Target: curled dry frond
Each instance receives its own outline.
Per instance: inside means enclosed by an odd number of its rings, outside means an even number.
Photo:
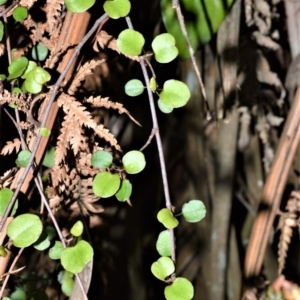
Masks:
[[[21,145],[21,141],[17,138],[16,138],[12,141],[8,141],[4,147],[3,147],[1,151],[1,155],[4,155],[11,154],[15,149],[17,153],[19,152]]]
[[[6,90],[2,90],[4,91],[0,94],[0,105],[2,105],[6,103],[9,104],[17,105],[18,110],[20,110],[26,113],[27,112],[29,108],[29,104],[28,102],[23,95],[19,95],[14,93],[12,93]]]

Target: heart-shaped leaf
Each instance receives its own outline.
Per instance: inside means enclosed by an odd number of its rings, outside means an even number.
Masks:
[[[65,0],[65,2],[67,9],[71,11],[73,13],[80,13],[86,11],[93,6],[96,0]]]
[[[152,43],[152,47],[154,52],[155,58],[159,63],[167,63],[171,61],[177,57],[178,55],[178,50],[176,46],[175,45],[175,40],[173,36],[171,34],[167,33],[163,33],[155,37],[155,38]]]
[[[128,200],[131,195],[132,191],[132,185],[128,179],[123,179],[125,180],[122,180],[120,189],[118,191],[116,194],[116,198],[120,201],[122,202]]]
[[[28,63],[28,59],[25,57],[21,57],[12,62],[8,68],[8,70],[9,76],[6,78],[9,80],[19,77],[23,74],[27,67]]]
[[[140,151],[135,150],[127,152],[123,157],[122,160],[125,170],[128,174],[135,174],[140,172],[145,168],[146,164],[145,157],[143,153]]]
[[[43,84],[47,82],[51,79],[51,75],[45,70],[42,68],[38,66],[37,67],[33,69],[33,77],[35,81],[39,84]]]
[[[198,200],[190,200],[189,202],[184,204],[182,208],[182,211],[184,219],[189,222],[197,222],[201,220],[205,217],[206,213],[206,209],[202,201]]]
[[[30,158],[31,154],[31,152],[27,150],[24,150],[20,151],[17,158],[15,162],[16,162],[17,166],[22,167],[26,167]]]
[[[125,93],[129,96],[134,97],[139,95],[143,93],[144,89],[144,85],[143,84],[140,80],[136,79],[131,79],[133,80],[128,81],[125,86]]]
[[[160,94],[160,100],[167,106],[175,108],[181,107],[185,105],[189,99],[190,97],[190,92],[188,86],[184,83],[180,81],[176,80],[169,80],[164,83],[163,90]]]
[[[143,46],[144,46],[145,42],[145,40],[142,34],[134,30],[130,29],[126,29],[119,34],[117,41],[117,45],[120,51],[126,55],[132,56],[136,56],[141,54]]]
[[[166,228],[171,229],[172,229],[178,226],[179,222],[178,221],[174,216],[173,214],[169,209],[165,208],[159,211],[157,217],[158,221],[162,223]]]
[[[18,216],[13,220],[11,222],[8,226],[7,231],[7,235],[12,239],[14,246],[21,248],[22,247],[27,247],[36,242],[40,236],[42,232],[43,226],[41,221],[39,217],[35,215],[31,214],[24,214]]]
[[[68,271],[75,274],[81,272],[86,264],[92,259],[93,255],[93,248],[86,241],[82,240],[75,245],[76,246],[66,248],[62,251],[61,258],[61,262],[63,267]]]
[[[55,241],[55,245],[51,248],[50,247],[49,253],[49,257],[54,260],[59,259],[60,259],[61,255],[62,252],[64,248],[62,243],[59,241]]]
[[[167,300],[189,300],[193,298],[194,294],[194,290],[193,286],[190,281],[185,278],[177,277],[173,283],[165,288],[164,293]]]
[[[4,188],[0,190],[0,216],[3,216],[12,197],[13,197],[13,193],[10,189],[6,188]],[[18,207],[18,201],[16,201],[14,205],[11,213],[10,216],[13,216],[15,213]]]
[[[91,161],[92,166],[96,168],[107,168],[111,165],[113,160],[113,156],[108,152],[103,150],[98,150],[92,154]]]
[[[154,276],[163,281],[164,281],[166,277],[170,276],[175,270],[174,262],[168,257],[161,257],[155,262],[151,265],[151,272],[152,272]]]
[[[164,230],[159,234],[156,245],[156,248],[158,252],[161,256],[171,256],[171,238],[169,230]]]
[[[42,84],[37,83],[34,78],[34,73],[33,73],[35,69],[34,69],[28,73],[24,82],[25,90],[33,94],[37,94],[37,93],[41,92],[42,88]]]
[[[112,174],[108,172],[102,172],[97,174],[93,181],[93,191],[98,197],[107,198],[113,196],[118,190],[120,186],[120,177],[116,174]]]
[[[114,19],[118,19],[118,18],[127,16],[129,14],[131,7],[131,3],[127,0],[107,0],[109,1],[105,1],[104,6],[103,4],[104,11],[108,14],[110,18]]]
[[[172,112],[173,111],[173,107],[170,107],[164,104],[164,102],[162,102],[159,98],[158,102],[158,106],[159,108],[162,112],[167,114]]]
[[[24,73],[23,73],[21,77],[22,79],[26,79],[27,75],[34,69],[36,68],[34,67],[38,67],[37,66],[36,62],[32,61],[29,61],[26,69]]]

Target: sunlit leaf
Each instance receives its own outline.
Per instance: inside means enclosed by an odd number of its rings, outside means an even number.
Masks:
[[[158,85],[155,78],[153,77],[151,77],[149,85],[150,85],[150,88],[152,92],[155,92],[157,90],[158,86]]]
[[[113,157],[109,152],[102,150],[98,150],[92,154],[91,161],[92,166],[96,168],[107,168],[111,165],[113,161]]]
[[[31,152],[27,150],[23,150],[18,153],[18,156],[15,162],[16,162],[17,166],[22,167],[26,167],[28,163],[31,156]]]
[[[98,174],[94,177],[93,184],[93,191],[98,197],[107,198],[113,196],[118,190],[120,186],[120,177],[116,174],[112,174],[108,172],[102,172]]]
[[[145,40],[142,34],[134,30],[130,29],[126,29],[121,32],[118,37],[117,41],[117,45],[120,51],[126,55],[132,56],[136,56],[141,54],[143,46],[144,46],[145,42]]]
[[[62,243],[59,241],[55,241],[55,245],[51,248],[50,247],[49,253],[49,257],[54,260],[59,259],[60,259],[61,255],[62,252],[64,248]]]
[[[131,195],[132,191],[132,185],[128,179],[123,179],[125,180],[122,180],[120,188],[116,194],[117,195],[115,195],[118,200],[122,202],[128,200]]]
[[[22,22],[25,18],[26,20],[26,18],[28,14],[28,9],[25,7],[20,6],[20,7],[15,8],[13,12],[13,18],[18,22]]]
[[[175,45],[175,40],[173,36],[171,34],[167,33],[163,33],[155,37],[151,45],[154,52],[155,59],[160,63],[167,63],[173,60],[177,57],[178,53],[178,49]]]
[[[9,80],[20,77],[24,72],[26,70],[28,63],[28,59],[25,57],[20,57],[12,62],[9,66],[8,69],[9,76],[6,78]]]
[[[182,211],[184,219],[189,222],[197,222],[201,220],[205,217],[206,213],[206,209],[202,201],[198,200],[192,200],[187,203],[184,204],[182,208]]]
[[[65,2],[67,9],[71,11],[73,13],[80,13],[86,11],[93,6],[96,0],[65,0]]]
[[[173,107],[170,107],[164,104],[164,102],[162,102],[159,98],[158,102],[158,106],[159,108],[162,112],[167,114],[172,112],[173,111]]]
[[[82,221],[78,220],[72,227],[70,231],[70,233],[74,236],[78,237],[78,236],[82,235],[84,227]]]
[[[108,14],[110,18],[114,19],[118,19],[118,18],[127,16],[129,13],[131,8],[131,4],[130,1],[126,0],[107,0],[109,1],[105,1],[104,6],[103,4],[104,11]]]
[[[139,95],[143,93],[144,89],[144,85],[143,84],[140,80],[136,79],[131,79],[133,80],[128,81],[125,86],[125,93],[129,96],[134,97]]]
[[[156,245],[156,248],[158,252],[161,256],[171,256],[171,240],[170,231],[168,230],[164,230],[159,234]]]
[[[190,281],[184,278],[178,277],[177,277],[174,282],[170,285],[165,287],[164,293],[167,300],[189,300],[193,298],[194,294],[194,290],[193,286]]]
[[[123,157],[122,160],[125,170],[128,174],[135,174],[140,172],[145,168],[146,164],[145,157],[143,153],[140,151],[135,150],[127,152]]]
[[[175,270],[174,262],[168,257],[161,257],[155,262],[151,265],[151,272],[152,272],[154,276],[163,281],[164,281],[166,277],[170,276]]]
[[[39,128],[40,133],[42,137],[49,137],[51,134],[51,130],[49,130],[49,129],[45,127],[40,127],[42,128]]]
[[[172,229],[178,226],[179,222],[178,221],[174,216],[172,212],[168,209],[167,208],[163,208],[158,212],[157,217],[158,221],[162,223],[166,228],[171,229]]]
[[[0,216],[3,216],[7,208],[9,203],[10,203],[11,198],[13,197],[13,193],[10,189],[6,188],[2,188],[0,191]],[[18,201],[16,201],[14,205],[11,213],[10,216],[12,216],[15,214],[18,207]]]

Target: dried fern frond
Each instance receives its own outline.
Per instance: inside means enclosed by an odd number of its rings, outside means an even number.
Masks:
[[[31,8],[34,3],[35,2],[38,0],[21,0],[19,4],[20,6],[24,6],[28,8],[28,9]]]
[[[76,46],[72,44],[67,44],[62,47],[62,48],[57,51],[51,51],[49,56],[45,63],[45,67],[48,68],[53,69],[60,58],[66,51],[72,47]]]
[[[17,168],[12,168],[14,169],[11,169],[7,171],[2,175],[4,176],[0,176],[0,188],[7,187],[9,187],[14,179],[15,169]]]
[[[9,92],[10,91],[4,90],[3,89],[3,93],[0,94],[0,105],[2,105],[6,103],[11,104],[17,105],[18,109],[26,113],[27,112],[29,108],[29,104],[28,101],[26,101],[24,96]]]
[[[17,138],[16,138],[12,141],[10,141],[6,142],[6,144],[2,149],[0,154],[3,155],[11,154],[15,149],[17,153],[19,152],[21,145],[21,141]]]
[[[141,126],[141,124],[136,120],[132,117],[128,110],[125,109],[121,103],[115,102],[110,101],[108,97],[104,98],[103,98],[99,96],[97,97],[90,97],[84,101],[87,101],[85,102],[92,104],[93,107],[103,107],[107,109],[112,109],[116,110],[121,114],[125,113],[130,119],[138,125]]]
[[[105,61],[105,59],[101,59],[103,60],[91,60],[91,61],[84,64],[78,71],[68,90],[68,92],[71,96],[72,95],[76,92],[78,88],[81,84],[81,81],[83,81],[87,75],[91,74],[94,69]]]
[[[103,49],[108,48],[113,50],[120,54],[124,55],[130,59],[135,61],[139,61],[139,57],[137,56],[128,56],[121,52],[118,47],[117,44],[117,42],[115,38],[107,33],[107,32],[101,30],[97,35],[96,38],[93,48],[96,52],[99,52],[99,47],[98,49],[97,42],[101,49]]]

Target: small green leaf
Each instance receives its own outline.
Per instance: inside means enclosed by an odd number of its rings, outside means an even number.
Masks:
[[[67,9],[71,11],[73,13],[80,13],[86,11],[93,6],[96,0],[65,0],[65,2]]]
[[[34,244],[34,248],[40,251],[42,251],[46,249],[50,246],[50,241],[46,232],[43,231],[39,238],[38,239]]]
[[[161,256],[171,256],[171,238],[169,230],[164,230],[159,234],[156,245],[156,248],[158,252]]]
[[[34,79],[34,70],[33,70],[28,73],[24,82],[25,90],[33,94],[37,94],[37,93],[41,92],[42,88],[42,84],[37,83]]]
[[[51,134],[51,130],[49,130],[49,129],[45,127],[40,127],[42,128],[39,128],[40,133],[42,137],[49,137]]]
[[[16,162],[17,166],[22,167],[26,167],[30,158],[31,154],[31,152],[27,150],[24,150],[20,151],[17,158],[15,162]]]
[[[118,190],[120,186],[120,177],[116,174],[112,174],[108,172],[101,172],[96,175],[93,181],[93,191],[98,197],[107,198],[113,196]]]
[[[19,107],[15,104],[9,104],[10,107],[16,109],[14,108],[18,108]]]
[[[143,84],[140,80],[136,79],[131,79],[133,80],[128,81],[125,86],[125,93],[129,96],[134,97],[139,95],[143,93],[144,89],[144,85]]]
[[[151,77],[149,85],[150,85],[150,88],[152,92],[155,92],[157,90],[158,86],[157,81],[156,83],[156,79],[155,77]]]
[[[159,63],[167,63],[175,59],[178,55],[178,50],[176,46],[175,45],[175,40],[173,36],[171,34],[167,33],[163,33],[155,37],[155,38],[152,43],[152,47],[154,52],[155,58]]]
[[[72,278],[66,278],[63,282],[61,287],[62,291],[66,296],[70,297],[72,293],[74,285],[74,279]]]
[[[4,33],[4,25],[2,21],[0,21],[0,41],[2,41]]]
[[[37,61],[44,61],[48,55],[49,50],[48,49],[42,42],[39,42],[37,45],[32,48],[32,50],[31,54],[33,59]]]
[[[0,217],[4,215],[5,211],[7,208],[10,201],[13,196],[13,192],[11,190],[7,188],[4,188],[0,190]],[[18,201],[16,201],[14,205],[11,213],[10,216],[12,216],[15,214],[18,207]]]
[[[164,208],[160,210],[157,215],[158,221],[162,223],[166,228],[171,229],[172,229],[178,226],[179,222],[178,221],[174,216],[172,212],[168,209],[166,208]]]
[[[14,220],[10,221],[12,222],[8,225],[7,231],[7,235],[12,239],[14,246],[21,248],[22,247],[27,247],[31,245],[37,241],[42,232],[43,226],[41,221],[38,216],[31,214],[25,214],[17,216]]]
[[[146,164],[145,157],[143,153],[140,151],[135,150],[127,152],[123,157],[122,160],[125,170],[128,174],[135,174],[140,172],[145,168]]]
[[[6,79],[6,75],[4,74],[0,74],[0,80],[2,81]]]
[[[127,0],[107,0],[109,1],[105,1],[104,6],[103,4],[104,11],[108,14],[110,18],[114,19],[118,19],[118,18],[127,16],[129,14],[131,7],[131,3]]]
[[[8,253],[7,252],[5,248],[3,247],[5,246],[0,245],[0,256],[2,257],[6,257]]]
[[[54,148],[53,146],[49,148],[46,152],[42,165],[48,168],[52,168],[55,164],[55,146]]]
[[[92,259],[93,255],[93,249],[86,241],[82,240],[75,245],[76,246],[65,248],[63,251],[61,255],[61,262],[64,269],[72,273],[76,274],[81,272],[86,264]]]
[[[198,200],[190,200],[189,202],[184,204],[182,208],[182,210],[183,216],[185,220],[192,223],[197,222],[198,222],[204,218],[206,214],[206,209],[202,201]]]
[[[50,247],[49,253],[49,257],[54,260],[59,259],[60,259],[61,255],[62,252],[64,248],[62,243],[59,241],[55,241],[55,245],[51,248]]]
[[[160,94],[160,100],[166,105],[170,107],[176,108],[184,106],[188,101],[190,97],[190,92],[188,86],[184,83],[180,81],[174,80],[169,80],[164,83],[163,90]]]
[[[23,94],[22,90],[20,88],[16,87],[14,87],[12,92],[15,94]]]
[[[15,290],[14,292],[12,292],[10,296],[11,300],[26,300],[26,292],[24,290],[19,289]]]
[[[151,272],[152,272],[154,276],[163,281],[164,281],[166,277],[170,276],[175,270],[174,262],[168,257],[161,257],[155,262],[151,265]]]
[[[168,106],[163,103],[165,102],[162,102],[159,98],[158,102],[158,106],[159,108],[162,112],[167,114],[172,112],[173,111],[173,107]]]
[[[20,57],[12,62],[9,66],[8,69],[9,76],[6,78],[9,80],[14,79],[19,77],[23,74],[27,67],[28,63],[28,59],[25,57]]]
[[[117,45],[120,51],[126,55],[133,56],[140,55],[142,51],[142,49],[145,43],[145,40],[142,34],[134,30],[130,29],[126,29],[119,34],[117,41]]]
[[[91,161],[92,166],[96,168],[107,168],[111,165],[113,161],[113,157],[109,152],[102,150],[98,150],[92,154]]]
[[[165,287],[164,293],[167,300],[189,300],[193,298],[194,294],[194,290],[193,286],[190,281],[184,278],[178,277],[177,277],[174,282],[170,285]]]
[[[51,79],[51,75],[45,70],[42,68],[38,66],[37,67],[33,69],[33,77],[35,81],[39,84],[43,84],[47,82]]]
[[[78,237],[82,235],[84,227],[82,221],[78,220],[72,227],[70,231],[72,235]]]
[[[116,196],[117,199],[122,202],[128,200],[131,195],[132,191],[132,185],[128,179],[123,179],[125,180],[122,180],[120,189],[118,191],[115,196]]]
[[[0,0],[0,5],[2,5],[6,3],[8,1],[6,0]]]
[[[21,7],[17,7],[14,11],[13,14],[13,18],[16,20],[14,21],[21,22],[25,19],[26,19],[26,18],[28,14],[28,9],[25,7],[19,6]]]
[[[51,241],[56,235],[56,231],[54,227],[49,225],[43,230],[45,231],[47,235],[49,240]]]
[[[29,62],[25,71],[21,77],[22,79],[26,79],[27,75],[34,69],[36,68],[34,67],[38,67],[37,66],[36,62],[32,61],[29,61]]]

